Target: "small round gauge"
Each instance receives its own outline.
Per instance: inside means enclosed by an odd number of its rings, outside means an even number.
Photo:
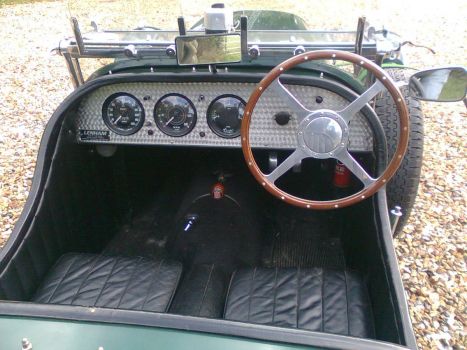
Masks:
[[[154,117],[156,124],[161,131],[169,136],[178,137],[188,134],[194,127],[196,123],[197,117],[195,108],[192,102],[185,96],[173,93],[164,96],[157,101],[154,110]]]
[[[138,98],[126,93],[116,93],[107,98],[103,104],[102,113],[105,124],[114,132],[120,135],[130,135],[135,133],[140,130],[144,122],[144,109]]]
[[[226,138],[234,138],[240,136],[240,129],[244,111],[246,104],[244,100],[237,96],[233,95],[222,95],[212,101],[208,108],[207,115],[207,122],[212,131],[219,136]]]

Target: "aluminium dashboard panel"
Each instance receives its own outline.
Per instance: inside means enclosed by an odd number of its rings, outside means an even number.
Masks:
[[[155,82],[138,82],[136,83],[122,83],[104,86],[98,89],[83,99],[79,107],[77,116],[74,122],[78,142],[85,143],[129,144],[140,145],[166,145],[241,148],[240,138],[223,138],[214,133],[208,125],[206,115],[210,103],[220,95],[235,95],[247,101],[256,84],[252,83],[220,82],[193,82],[177,83]],[[291,149],[296,147],[296,121],[293,117],[288,124],[283,126],[277,124],[273,117],[276,113],[290,110],[284,100],[276,95],[274,91],[266,90],[260,99],[253,113],[250,133],[251,145],[258,148]],[[185,96],[192,101],[197,113],[197,123],[191,132],[181,137],[172,137],[159,130],[154,120],[154,108],[156,103],[162,96],[175,93]],[[128,93],[134,96],[142,103],[145,114],[145,120],[142,128],[134,134],[125,136],[114,133],[105,124],[102,117],[102,107],[106,99],[113,94],[122,92]],[[285,85],[309,110],[322,109],[341,110],[349,103],[346,99],[335,93],[325,89],[317,87],[300,85]],[[373,151],[373,136],[371,128],[363,114],[357,113],[350,122],[350,136],[349,151]]]

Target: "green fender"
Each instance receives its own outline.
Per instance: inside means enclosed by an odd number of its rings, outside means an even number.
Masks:
[[[180,349],[225,350],[233,349],[240,350],[317,350],[321,348],[300,346],[281,343],[275,343],[244,338],[224,336],[213,334],[149,327],[111,324],[27,318],[23,317],[0,317],[0,350],[16,350],[21,349],[21,340],[26,337],[31,343],[34,350],[97,350],[101,347],[105,350],[147,350],[170,349],[175,350]]]

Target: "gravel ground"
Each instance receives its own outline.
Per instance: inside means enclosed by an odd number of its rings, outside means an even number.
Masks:
[[[467,291],[466,286],[466,171],[467,159],[466,110],[462,103],[441,104],[425,103],[426,124],[425,153],[422,180],[415,209],[403,233],[395,242],[401,272],[408,296],[411,316],[420,349],[467,349],[466,320]],[[65,6],[60,2],[39,2],[31,4],[4,5],[0,0],[0,38],[2,45],[0,52],[0,208],[0,247],[7,240],[26,200],[34,171],[37,148],[45,125],[55,108],[72,89],[62,57],[49,56],[48,51],[61,37],[71,34],[64,14]],[[467,29],[465,23],[467,8],[463,0],[444,1],[442,8],[438,2],[393,0],[386,3],[356,1],[334,2],[323,6],[321,2],[313,1],[287,3],[258,0],[229,2],[233,8],[268,8],[284,9],[301,14],[313,27],[337,28],[342,27],[353,28],[358,15],[364,14],[374,23],[383,23],[393,31],[404,34],[404,38],[433,48],[437,52],[435,56],[420,48],[407,48],[406,59],[415,69],[439,65],[467,65],[466,57]],[[160,6],[151,1],[154,10],[154,23],[163,27],[174,26],[179,7],[175,4]],[[210,2],[204,1],[194,4],[184,1],[183,11],[188,20],[196,18]],[[95,1],[86,0],[90,8],[94,8]],[[125,3],[138,9],[133,1]],[[113,6],[114,2],[106,1],[106,6]],[[310,10],[302,11],[305,4]]]

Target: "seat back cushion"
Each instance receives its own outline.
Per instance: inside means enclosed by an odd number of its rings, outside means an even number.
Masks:
[[[252,268],[236,271],[232,276],[225,307],[224,318],[231,320],[300,329],[367,338],[374,338],[374,332],[370,304],[365,284],[361,276],[354,272],[320,269],[322,268]]]
[[[163,260],[157,261],[144,258],[140,258],[69,253],[61,257],[49,272],[33,298],[34,302],[43,303],[124,309],[158,312],[167,312],[179,281],[182,271],[182,265],[178,262]]]

